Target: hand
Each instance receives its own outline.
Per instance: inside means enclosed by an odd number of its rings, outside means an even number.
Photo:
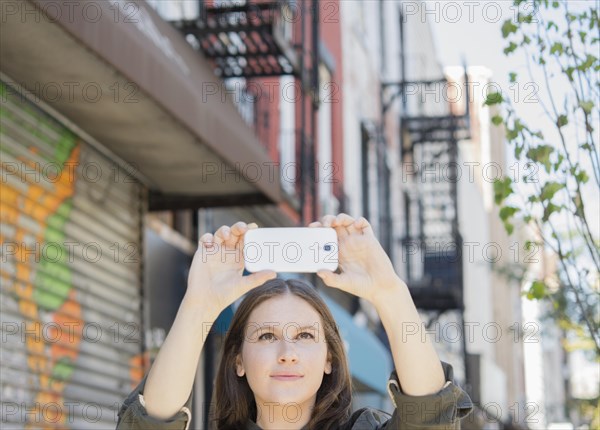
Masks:
[[[199,243],[199,247],[194,256],[189,274],[186,295],[187,300],[198,301],[220,312],[226,308],[244,294],[267,281],[276,278],[276,271],[261,271],[242,277],[244,267],[243,248],[244,244],[243,239],[247,230],[257,228],[255,222],[248,225],[243,222],[238,222],[231,227],[223,225],[214,234],[208,233],[201,236]]]
[[[341,274],[337,274],[328,270],[320,270],[316,273],[327,285],[345,291],[374,303],[386,296],[387,293],[394,293],[403,283],[395,272],[392,263],[380,244],[367,220],[363,216],[356,220],[347,214],[341,213],[336,216],[332,215],[326,215],[319,221],[310,223],[308,227],[331,227],[336,230],[338,237],[338,259]]]

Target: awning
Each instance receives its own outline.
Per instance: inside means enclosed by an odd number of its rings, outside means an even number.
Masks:
[[[393,367],[393,362],[390,353],[374,334],[366,328],[358,326],[347,311],[341,306],[327,296],[322,294],[335,319],[343,341],[346,348],[352,376],[363,384],[387,397],[387,382]]]
[[[151,209],[246,204],[278,203],[282,200],[279,171],[235,107],[231,97],[206,61],[183,38],[171,25],[161,19],[144,1],[98,0],[62,1],[24,0],[4,3],[1,9],[0,64],[1,72],[38,97],[122,159],[135,167],[149,181]]]

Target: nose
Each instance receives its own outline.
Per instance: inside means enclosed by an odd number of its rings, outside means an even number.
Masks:
[[[298,357],[296,351],[294,343],[288,341],[280,342],[281,348],[279,354],[278,362],[282,363],[289,362],[294,362],[294,363],[298,361]]]

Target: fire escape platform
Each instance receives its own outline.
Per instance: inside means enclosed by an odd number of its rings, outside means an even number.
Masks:
[[[214,7],[206,7],[202,18],[197,20],[187,20],[171,21],[185,35],[194,37],[205,56],[213,62],[215,74],[222,78],[246,78],[291,75],[299,76],[300,70],[299,58],[285,33],[291,34],[292,16],[284,3],[263,3]]]

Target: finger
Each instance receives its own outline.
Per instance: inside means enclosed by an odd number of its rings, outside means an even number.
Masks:
[[[225,242],[228,247],[234,248],[239,244],[243,235],[247,229],[246,223],[240,221],[231,226],[230,231],[230,239]]]
[[[337,218],[333,215],[326,215],[322,217],[321,222],[324,227],[332,227],[332,222]]]
[[[243,243],[245,239],[245,235],[249,230],[253,230],[258,228],[257,224],[255,223],[251,223],[246,225],[248,226],[247,227],[242,236],[241,241]]]
[[[359,218],[355,223],[356,226],[360,229],[361,229],[363,234],[375,235],[370,224],[367,219],[363,217],[359,217]]]
[[[269,280],[277,278],[277,273],[273,271],[268,270],[264,270],[242,277],[242,279],[244,292],[247,292],[263,284]]]
[[[216,232],[214,236],[214,242],[220,245],[228,239],[229,239],[230,235],[230,227],[223,224]]]
[[[317,221],[313,222],[312,222],[307,226],[310,227],[322,227],[322,226],[321,222]]]
[[[336,232],[338,239],[339,240],[340,240],[348,236],[349,234],[348,230],[343,226],[335,226],[331,227],[334,228]]]
[[[205,233],[200,237],[199,242],[206,247],[212,247],[214,243],[213,242],[213,235],[210,233]]]
[[[355,220],[354,218],[344,213],[340,213],[337,217],[336,220],[336,224],[345,229],[347,234],[354,234],[359,233],[357,229],[353,227]]]
[[[327,270],[318,270],[317,274],[323,281],[326,285],[331,287],[336,288],[343,290],[342,286],[344,285],[344,280],[345,274],[341,273],[342,274],[337,274],[331,271]]]
[[[239,245],[239,246],[243,248],[245,245],[245,234],[250,230],[257,229],[258,227],[259,226],[255,223],[250,223],[246,225],[246,228],[240,240]]]
[[[335,220],[332,223],[333,226],[344,226],[350,222],[354,222],[354,218],[347,214],[342,212],[341,212],[335,216]]]
[[[341,213],[337,215],[336,220],[336,225],[345,226],[352,224],[355,220],[354,218],[349,215],[344,213]]]
[[[231,227],[230,231],[232,235],[238,236],[242,236],[248,228],[247,224],[241,221],[236,223],[232,226]]]

